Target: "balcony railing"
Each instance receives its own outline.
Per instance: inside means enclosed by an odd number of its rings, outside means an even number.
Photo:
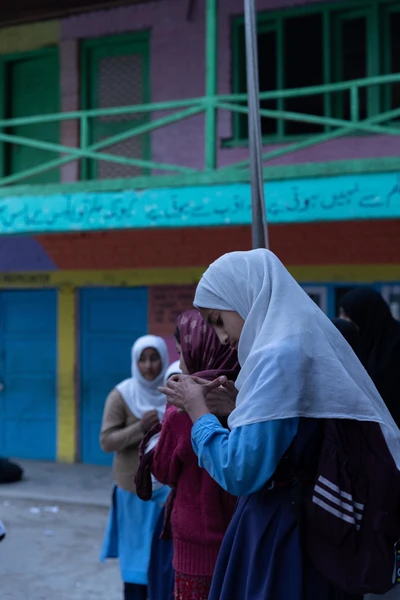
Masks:
[[[246,96],[240,93],[157,103],[93,110],[85,110],[12,119],[0,121],[0,140],[3,144],[3,156],[7,154],[10,145],[23,146],[54,153],[54,159],[25,170],[9,174],[0,179],[0,187],[18,184],[47,171],[57,169],[73,161],[104,161],[144,169],[148,174],[146,178],[140,177],[141,187],[151,186],[151,174],[179,174],[185,182],[195,183],[200,180],[205,181],[205,176],[217,173],[233,180],[249,168],[249,159],[243,160],[218,169],[216,156],[219,145],[216,128],[218,111],[227,111],[238,114],[247,114]],[[400,129],[395,122],[400,116],[400,107],[380,112],[364,119],[360,118],[360,91],[365,88],[368,94],[378,92],[380,98],[395,84],[400,84],[400,73],[327,85],[280,91],[261,93],[260,100],[276,100],[278,108],[274,110],[261,109],[261,116],[282,121],[298,122],[321,126],[324,130],[320,133],[303,136],[284,145],[270,149],[263,154],[263,161],[266,165],[269,160],[351,134],[361,134],[400,135]],[[204,169],[197,169],[181,164],[168,164],[142,158],[118,155],[105,151],[110,147],[135,137],[150,134],[156,130],[171,125],[201,114],[205,115]],[[13,127],[61,122],[78,121],[80,142],[77,147],[12,134]],[[107,117],[119,117],[129,115],[148,115],[148,120],[132,127],[128,122],[125,130],[95,143],[90,143],[92,120]],[[281,109],[285,100],[321,94],[324,98],[325,116],[293,112]],[[330,109],[334,95],[340,95],[344,114],[350,114],[348,119],[335,117]],[[170,114],[155,118],[156,113],[169,110]]]

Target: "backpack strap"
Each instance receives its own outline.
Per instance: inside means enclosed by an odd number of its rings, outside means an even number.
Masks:
[[[306,550],[305,523],[304,502],[304,482],[296,470],[295,465],[294,456],[292,448],[289,448],[288,453],[282,458],[284,470],[285,469],[287,482],[290,489],[291,502],[298,526],[301,552],[301,561],[304,562],[304,557]],[[305,579],[303,576],[302,581],[302,598],[306,597]]]
[[[300,537],[302,548],[304,547],[304,512],[303,508],[304,492],[304,482],[296,470],[292,447],[288,451],[281,459],[273,477],[267,484],[267,490],[271,490],[277,487],[288,487],[290,490],[292,505],[296,518],[300,532]]]

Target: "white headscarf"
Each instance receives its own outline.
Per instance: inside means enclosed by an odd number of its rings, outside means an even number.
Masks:
[[[182,373],[179,365],[179,361],[174,361],[176,362],[172,362],[166,371],[165,376],[165,382],[167,382],[169,378],[173,375]],[[161,434],[159,433],[152,436],[147,445],[145,451],[145,453],[154,448],[159,440]]]
[[[384,436],[398,468],[400,469],[400,432],[370,378],[350,347],[332,323],[300,287],[273,253],[261,249],[247,252],[236,252],[224,255],[211,265],[202,277],[196,292],[194,306],[203,308],[236,311],[245,321],[238,347],[239,362],[242,368],[236,383],[239,392],[235,409],[229,419],[230,429],[253,423],[296,417],[327,418],[341,418],[380,423]]]
[[[178,361],[174,361],[176,362],[171,363],[165,373],[165,383],[173,375],[182,373],[179,364],[181,363]],[[160,438],[161,434],[162,433],[158,433],[153,435],[146,446],[145,453],[149,452],[152,449],[156,446]],[[153,474],[151,474],[152,486],[152,490],[153,492],[163,487],[163,484],[159,483],[156,479]]]
[[[182,372],[180,368],[180,361],[178,360],[172,363],[171,363],[166,372],[165,377],[165,383],[172,376],[176,374],[181,374]]]
[[[166,397],[158,391],[158,387],[164,384],[165,380],[165,375],[168,365],[168,351],[165,341],[160,337],[148,335],[138,339],[133,346],[131,354],[132,360],[132,377],[125,380],[115,387],[120,393],[131,411],[138,419],[142,419],[145,413],[154,409],[158,411],[160,421],[165,413],[166,405]],[[141,375],[138,364],[139,359],[142,353],[146,348],[154,348],[160,356],[161,362],[161,370],[159,375],[152,381],[148,381]]]

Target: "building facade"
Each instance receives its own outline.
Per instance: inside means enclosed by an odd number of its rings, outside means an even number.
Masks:
[[[164,336],[174,357],[172,334],[176,313],[191,306],[194,287],[205,267],[224,252],[251,248],[251,199],[248,167],[245,60],[242,0],[104,2],[101,10],[92,2],[60,2],[56,14],[43,0],[35,10],[10,11],[0,31],[0,403],[3,418],[0,427],[0,454],[30,458],[105,463],[110,461],[99,449],[98,436],[105,395],[117,382],[129,375],[131,346],[135,338],[148,332]],[[358,0],[334,1],[258,0],[258,38],[265,184],[271,248],[329,317],[335,315],[341,293],[356,285],[372,284],[382,291],[400,318],[400,45],[397,33],[400,22],[400,0]]]

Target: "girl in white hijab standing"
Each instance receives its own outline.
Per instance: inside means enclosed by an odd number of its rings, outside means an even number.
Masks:
[[[198,285],[194,303],[206,321],[213,327],[222,343],[238,348],[241,371],[236,383],[238,394],[235,407],[229,419],[230,431],[224,430],[207,408],[205,397],[211,386],[203,386],[188,377],[182,377],[179,382],[169,381],[164,390],[171,403],[184,408],[193,420],[192,443],[201,465],[227,491],[240,497],[237,509],[222,545],[211,589],[210,600],[354,600],[360,597],[344,593],[333,586],[315,569],[302,549],[298,525],[287,476],[282,459],[291,446],[297,469],[315,472],[321,442],[319,420],[333,418],[375,422],[379,424],[398,469],[400,464],[399,432],[370,378],[349,346],[334,326],[300,287],[271,251],[261,250],[226,254],[209,267]]]
[[[138,339],[132,349],[132,377],[120,383],[111,392],[106,401],[100,438],[101,447],[106,452],[114,452],[114,485],[112,506],[101,558],[119,558],[122,579],[124,583],[124,600],[147,600],[148,569],[153,532],[169,491],[166,487],[156,490],[150,502],[143,502],[138,498],[134,481],[138,465],[138,447],[143,437],[154,425],[162,420],[166,406],[166,398],[157,388],[164,383],[168,364],[168,353],[165,341],[159,337],[148,335]]]

